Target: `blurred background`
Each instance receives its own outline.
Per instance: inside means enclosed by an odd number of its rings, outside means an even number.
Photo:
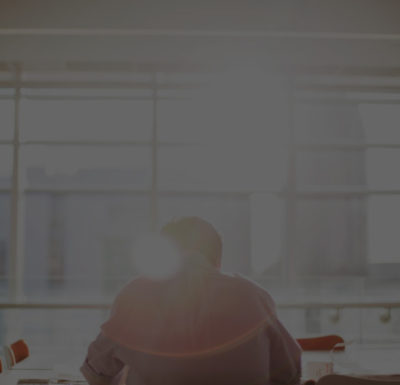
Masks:
[[[108,314],[108,308],[118,290],[136,274],[132,264],[132,244],[136,235],[157,229],[174,217],[197,215],[211,222],[223,236],[223,270],[247,275],[267,289],[276,300],[282,321],[296,338],[336,332],[351,340],[395,342],[400,340],[400,180],[398,168],[400,157],[400,3],[387,0],[321,1],[192,1],[170,0],[127,1],[23,0],[0,3],[0,343],[24,337],[34,349],[59,349],[58,359],[83,352]]]

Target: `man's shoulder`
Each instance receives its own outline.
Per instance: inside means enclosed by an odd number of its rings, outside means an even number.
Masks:
[[[230,274],[230,276],[238,282],[239,282],[243,285],[248,286],[248,287],[258,291],[266,292],[266,290],[258,283],[252,279],[244,275],[238,273]]]
[[[260,297],[260,299],[264,301],[270,308],[275,309],[275,303],[273,299],[266,289],[263,287],[258,283],[250,278],[245,276],[241,274],[233,274],[232,276],[243,286],[241,287],[246,287],[246,288]]]
[[[141,292],[145,291],[148,284],[147,280],[145,278],[138,276],[139,277],[135,277],[126,283],[119,291],[116,296],[114,300],[114,305],[117,305],[119,302],[127,300],[131,297],[134,296],[140,295]]]

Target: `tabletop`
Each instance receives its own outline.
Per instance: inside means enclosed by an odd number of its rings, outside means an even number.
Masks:
[[[386,345],[378,344],[353,344],[346,347],[345,352],[303,352],[302,357],[302,365],[303,381],[314,377],[310,370],[313,363],[326,364],[331,364],[333,373],[344,374],[376,375],[383,374],[400,374],[399,361],[400,363],[400,344],[394,344]],[[39,365],[40,360],[35,362],[33,358],[19,368],[9,372],[9,374],[1,379],[1,385],[39,385],[46,384],[85,385],[87,385],[79,371],[79,359],[68,367],[67,365],[44,368]]]

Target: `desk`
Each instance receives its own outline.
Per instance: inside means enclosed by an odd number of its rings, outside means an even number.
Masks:
[[[346,345],[346,351],[326,352],[303,352],[302,357],[302,372],[305,378],[307,377],[307,363],[312,362],[327,362],[333,364],[333,370],[336,374],[359,375],[377,375],[400,374],[400,344],[362,344],[354,343]]]
[[[302,357],[303,380],[308,379],[306,371],[307,363],[312,362],[332,362],[334,366],[334,372],[340,374],[400,374],[400,345],[383,345],[375,344],[357,345],[353,346],[346,347],[346,351],[330,352],[303,352]],[[61,370],[54,371],[49,369],[45,370],[24,369],[22,370],[13,370],[6,378],[7,382],[1,381],[1,385],[16,385],[20,379],[25,379],[29,378],[36,379],[44,379],[55,378],[54,372],[64,373],[68,373]],[[72,384],[74,379],[79,373],[78,366],[71,371],[75,376],[71,378]],[[79,384],[86,384],[84,381]],[[29,361],[25,364],[29,365]],[[84,379],[80,377],[81,381]]]
[[[4,378],[1,378],[1,384],[3,385],[3,381],[5,380],[4,385],[16,385],[20,379],[46,379],[51,377],[52,373],[52,371],[48,370],[13,370],[7,374]]]
[[[5,377],[6,381],[4,383],[1,377],[1,385],[17,385],[20,380],[24,381],[23,383],[27,385],[33,385],[54,384],[61,383],[65,385],[87,385],[87,382],[80,376],[75,373],[72,375],[55,375],[55,371],[47,369],[42,370],[38,369],[32,369],[28,370],[13,370]],[[30,382],[25,380],[29,379],[33,380]],[[62,380],[57,383],[57,379]]]
[[[1,385],[16,385],[20,382],[21,384],[30,385],[44,385],[50,384],[54,385],[58,384],[69,385],[88,385],[86,381],[82,380],[78,380],[63,378],[58,381],[54,380],[48,380],[52,378],[51,373],[46,374],[41,371],[34,371],[34,370],[29,373],[14,373],[11,375],[6,377],[6,383],[1,382]]]
[[[0,378],[0,385],[16,385],[20,379],[56,379],[59,373],[60,378],[83,379],[79,369],[86,356],[87,351],[87,347],[61,348],[57,346],[53,347],[32,346],[30,349],[30,357],[16,366],[15,369],[11,370],[7,376],[7,382],[3,382]]]

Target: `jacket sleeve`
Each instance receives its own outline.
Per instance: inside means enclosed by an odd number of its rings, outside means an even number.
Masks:
[[[271,384],[299,384],[301,379],[301,348],[277,318],[276,318],[274,323],[268,328],[268,332],[270,343],[270,378]]]
[[[86,358],[81,368],[82,373],[90,385],[118,385],[123,375],[124,363],[117,358],[115,353],[116,347],[115,343],[106,337],[101,333],[89,346]]]
[[[269,364],[270,372],[270,381],[272,385],[278,385],[283,384],[288,385],[299,384],[301,380],[301,355],[302,351],[296,340],[294,339],[283,325],[278,318],[275,301],[272,298],[265,290],[261,288],[262,301],[270,317],[270,322],[267,328],[267,334],[270,346]]]

